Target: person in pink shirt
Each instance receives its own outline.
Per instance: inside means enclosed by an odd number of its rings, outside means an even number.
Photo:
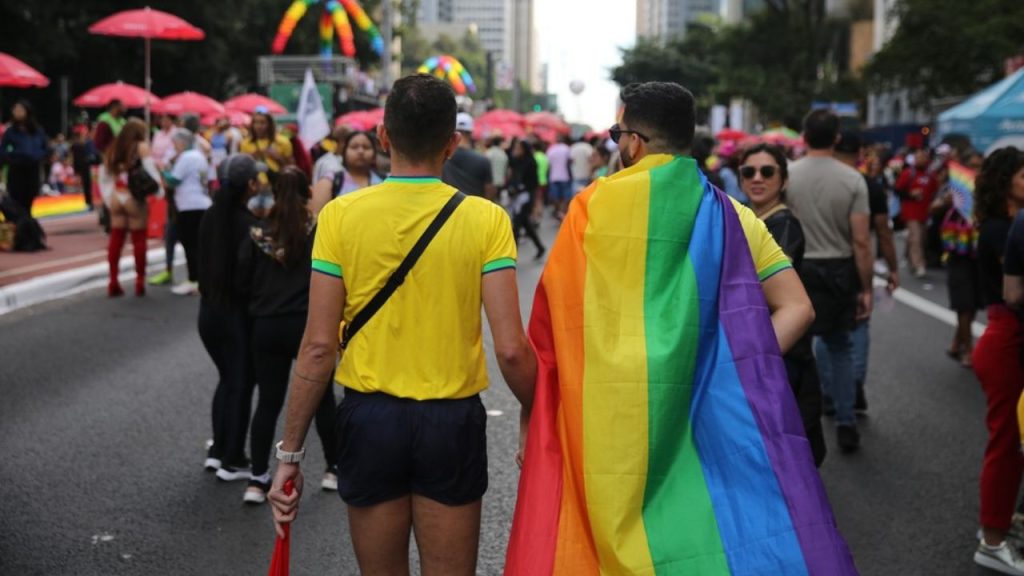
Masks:
[[[549,199],[556,207],[556,215],[560,219],[565,215],[569,202],[572,198],[572,178],[570,170],[571,154],[568,136],[561,136],[559,141],[549,147],[546,153],[549,163]]]

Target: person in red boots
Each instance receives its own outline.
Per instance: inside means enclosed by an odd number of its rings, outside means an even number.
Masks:
[[[145,292],[147,207],[145,202],[136,200],[129,190],[129,173],[139,165],[158,183],[161,181],[147,141],[147,129],[145,123],[138,119],[131,119],[125,125],[111,145],[107,147],[99,173],[99,184],[104,203],[110,214],[110,232],[108,250],[109,273],[108,296],[115,297],[124,295],[118,278],[120,258],[126,238],[130,232],[136,267],[136,280],[135,291],[137,296],[143,296]]]

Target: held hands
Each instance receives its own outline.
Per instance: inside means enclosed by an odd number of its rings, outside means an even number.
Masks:
[[[871,315],[873,302],[873,293],[871,287],[859,293],[857,300],[857,309],[856,320],[860,321],[869,319]]]
[[[279,462],[277,467],[272,486],[268,494],[271,505],[275,523],[275,529],[279,537],[285,538],[283,526],[295,520],[303,488],[303,477],[299,465],[295,463]],[[286,495],[283,490],[284,485],[290,478],[294,483],[294,490],[291,495]]]
[[[518,448],[515,454],[515,460],[518,467],[522,468],[524,462],[526,446],[527,435],[529,424],[529,413],[525,411],[521,410],[520,417],[520,424]]]

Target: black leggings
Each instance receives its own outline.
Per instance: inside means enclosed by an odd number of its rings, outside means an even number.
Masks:
[[[520,234],[520,230],[525,230],[526,235],[531,239],[539,253],[543,253],[546,249],[539,237],[536,227],[531,217],[534,204],[532,200],[520,208],[516,213],[513,220],[513,224],[517,240]]]
[[[249,320],[245,310],[222,307],[201,300],[198,321],[201,339],[209,355],[217,367],[219,378],[212,404],[212,416],[214,444],[210,455],[220,459],[225,466],[244,467],[248,464],[245,457],[245,441],[248,428],[253,387],[252,370],[252,357],[249,338]]]
[[[253,318],[252,343],[255,375],[259,391],[257,407],[252,420],[250,443],[253,476],[261,476],[269,470],[269,460],[278,418],[284,403],[288,387],[292,362],[297,356],[305,327],[306,315],[302,313]],[[333,386],[328,386],[321,400],[316,415],[316,427],[328,467],[334,467],[337,457],[334,447],[335,400]]]
[[[177,213],[176,220],[173,225],[177,232],[177,236],[185,251],[189,282],[197,282],[199,226],[206,210],[190,210]]]

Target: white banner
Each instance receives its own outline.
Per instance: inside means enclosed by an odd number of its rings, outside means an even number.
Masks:
[[[319,92],[317,89],[311,69],[307,68],[296,114],[299,131],[298,136],[308,150],[330,134],[330,128]]]

